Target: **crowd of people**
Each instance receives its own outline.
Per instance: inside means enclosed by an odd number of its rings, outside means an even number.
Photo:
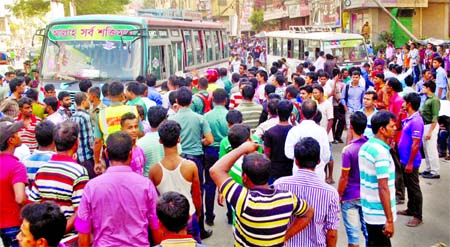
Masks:
[[[2,81],[0,111],[0,231],[4,246],[58,246],[66,234],[78,233],[78,246],[203,246],[202,241],[214,233],[204,225],[214,226],[216,204],[227,207],[227,222],[232,225],[235,246],[336,246],[339,224],[343,219],[349,246],[390,246],[397,215],[410,216],[407,226],[416,227],[423,223],[422,210],[423,200],[418,178],[440,179],[440,156],[450,160],[449,116],[439,116],[441,100],[448,99],[449,51],[444,59],[431,47],[431,60],[421,59],[414,44],[408,45],[401,64],[398,56],[379,57],[370,65],[340,69],[333,63],[333,55],[320,52],[316,62],[304,61],[289,75],[285,59],[274,62],[266,72],[263,43],[256,43],[250,55],[240,48],[234,52],[228,68],[208,69],[204,76],[193,71],[194,78],[172,76],[158,89],[155,75],[140,76],[129,83],[113,82],[97,86],[87,79],[79,81],[80,92],[56,91],[53,84],[40,85],[38,71],[9,72]],[[335,164],[332,151],[342,143],[346,145],[342,150],[341,176],[337,179],[333,174]],[[405,210],[396,211],[396,206],[406,202],[406,189],[407,202]],[[419,168],[424,157],[426,168],[419,175]],[[245,53],[246,59],[241,59],[240,53]]]

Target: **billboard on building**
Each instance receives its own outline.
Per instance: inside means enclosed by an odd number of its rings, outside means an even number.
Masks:
[[[428,7],[428,0],[413,0],[415,1],[409,0],[379,0],[382,5],[387,8],[391,8],[395,7],[402,8],[424,8]],[[372,0],[344,0],[343,3],[343,8],[346,9],[365,8],[369,8],[378,7],[378,5]]]
[[[341,13],[341,4],[340,0],[309,0],[308,3],[311,11],[310,16],[310,21],[311,25],[326,25],[335,26],[339,27],[341,20],[340,21]]]

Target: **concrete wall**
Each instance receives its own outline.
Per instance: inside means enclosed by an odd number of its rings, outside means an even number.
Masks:
[[[450,34],[449,33],[449,24],[450,20],[449,13],[449,5],[448,1],[444,3],[429,3],[427,8],[422,8],[422,32],[423,36],[427,38],[432,37],[440,39],[449,39]],[[420,38],[419,30],[414,29],[414,33],[418,35]],[[417,15],[416,14],[415,19]]]

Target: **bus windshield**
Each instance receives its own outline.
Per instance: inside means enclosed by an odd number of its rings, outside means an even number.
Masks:
[[[130,30],[136,29],[136,27],[129,25],[74,25],[56,25],[50,28],[46,41],[45,48],[42,59],[42,75],[43,79],[63,80],[76,80],[83,79],[102,80],[107,79],[132,80],[138,76],[142,66],[141,62],[142,40],[132,36],[124,36]]]
[[[367,60],[367,53],[365,45],[363,40],[342,40],[340,41],[324,41],[324,50],[325,54],[329,53],[336,57],[338,63],[347,62],[359,62]]]

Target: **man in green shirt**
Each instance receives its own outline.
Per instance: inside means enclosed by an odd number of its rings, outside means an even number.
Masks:
[[[427,95],[427,98],[420,112],[424,121],[424,132],[422,140],[425,156],[426,165],[426,169],[421,174],[423,178],[438,179],[440,178],[439,171],[440,167],[439,160],[439,155],[436,146],[439,128],[438,122],[438,118],[440,107],[440,103],[439,99],[435,96],[436,84],[432,81],[424,83],[421,93]]]
[[[253,102],[253,98],[255,94],[255,89],[250,85],[244,85],[241,90],[241,95],[242,93],[243,100],[236,109],[237,110],[241,112],[243,116],[243,123],[249,125],[252,131],[253,133],[254,131],[258,125],[259,119],[262,112],[263,108],[262,106]]]
[[[144,109],[144,114],[146,120],[147,118],[147,112],[148,110],[145,104],[145,103],[139,95],[141,94],[141,92],[140,87],[138,82],[129,82],[127,85],[125,92],[126,99],[128,100],[126,104],[127,105],[134,106],[139,105],[143,107]]]
[[[192,97],[192,103],[190,106],[191,110],[198,114],[203,115],[205,112],[205,104],[209,104],[211,103],[208,101],[209,95],[208,91],[207,93],[208,84],[208,80],[203,77],[198,80],[198,85],[197,87],[199,91]]]
[[[228,111],[225,107],[227,100],[227,92],[223,88],[219,88],[214,91],[213,95],[214,109],[205,114],[205,120],[209,123],[214,139],[214,143],[204,148],[205,155],[204,159],[205,165],[205,221],[207,225],[213,226],[215,217],[214,213],[215,195],[216,187],[214,182],[209,175],[209,170],[219,158],[219,151],[220,141],[228,135],[228,124],[226,118]]]

